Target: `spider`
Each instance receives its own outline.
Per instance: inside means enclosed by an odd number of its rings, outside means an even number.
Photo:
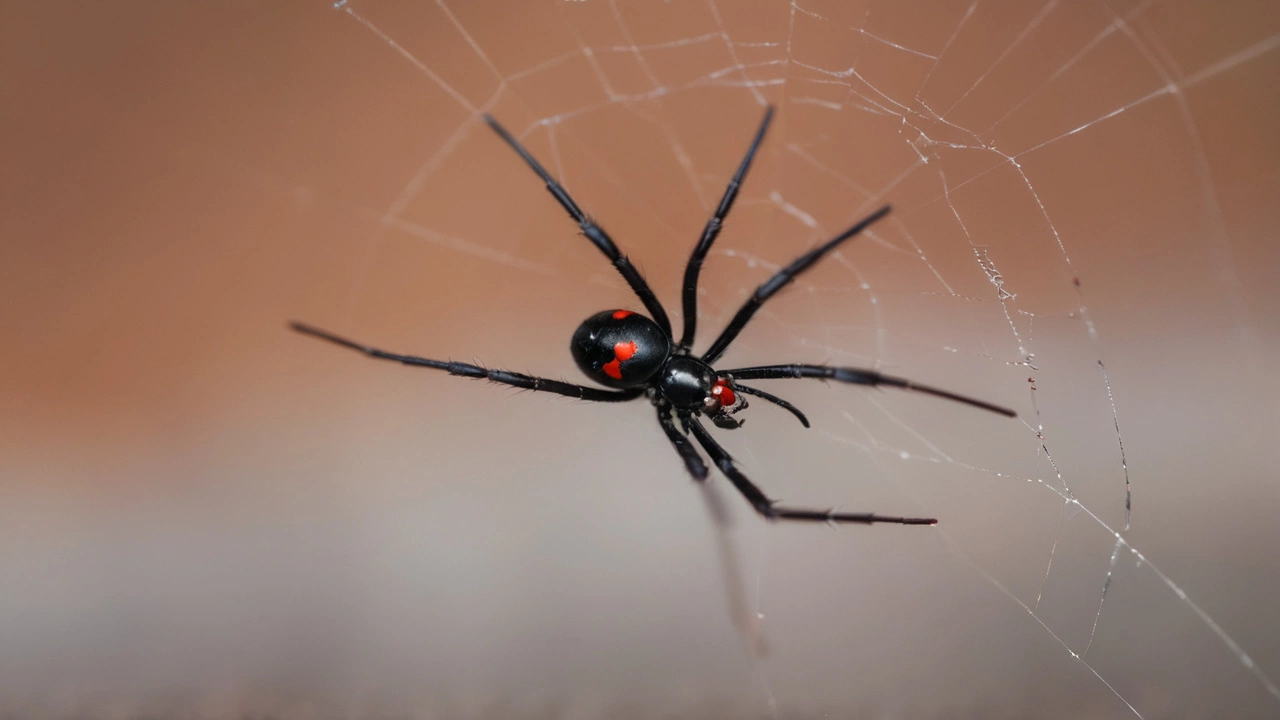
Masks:
[[[890,212],[890,205],[883,206],[831,239],[794,260],[759,286],[706,351],[699,356],[691,352],[697,328],[697,289],[700,270],[732,206],[772,120],[775,109],[769,106],[751,143],[692,253],[683,277],[683,333],[677,342],[667,313],[643,277],[604,230],[581,210],[566,190],[517,139],[487,113],[482,118],[544,182],[548,191],[578,225],[581,231],[613,264],[649,312],[648,316],[626,309],[604,310],[585,319],[573,335],[569,348],[579,368],[591,379],[609,390],[453,361],[446,361],[382,351],[296,321],[290,324],[292,329],[374,357],[535,391],[553,393],[592,402],[624,402],[645,396],[656,409],[658,423],[695,481],[706,481],[709,469],[687,436],[691,436],[760,516],[772,520],[933,525],[936,519],[789,507],[771,499],[745,475],[699,419],[706,415],[718,428],[735,429],[743,424],[733,416],[746,408],[748,394],[790,412],[807,429],[811,423],[792,403],[760,389],[742,384],[742,380],[814,378],[867,386],[886,386],[916,391],[1012,417],[1014,410],[869,369],[793,363],[721,370],[713,367],[763,304],[807,269]]]

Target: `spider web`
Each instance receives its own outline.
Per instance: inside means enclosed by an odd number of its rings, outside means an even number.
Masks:
[[[476,119],[492,111],[542,158],[639,264],[674,312],[679,270],[767,102],[782,113],[708,266],[700,296],[703,344],[770,272],[886,201],[894,214],[764,309],[725,360],[730,366],[797,360],[876,367],[1015,407],[1022,417],[1013,423],[924,399],[797,384],[769,384],[815,417],[809,434],[764,407],[725,442],[762,487],[794,502],[940,516],[937,533],[847,529],[833,535],[736,521],[733,532],[744,553],[748,606],[774,653],[750,656],[751,682],[680,664],[680,681],[648,666],[689,648],[672,637],[637,655],[635,674],[656,691],[639,705],[647,711],[687,709],[718,695],[759,711],[936,713],[946,708],[989,708],[1008,715],[1187,716],[1230,705],[1239,716],[1276,712],[1277,635],[1267,605],[1278,596],[1274,577],[1218,576],[1184,560],[1224,563],[1239,552],[1265,554],[1266,539],[1229,540],[1227,513],[1197,507],[1200,502],[1247,508],[1250,470],[1204,448],[1241,431],[1192,423],[1194,448],[1164,438],[1160,414],[1183,411],[1181,347],[1207,327],[1237,374],[1264,375],[1258,322],[1232,234],[1205,119],[1257,91],[1240,89],[1261,62],[1274,66],[1278,27],[1213,17],[1214,43],[1189,46],[1191,9],[1171,3],[958,3],[947,6],[802,2],[632,4],[589,1],[516,9],[444,3],[406,9],[343,1],[336,10],[417,77],[399,92],[425,96],[438,120],[418,168],[389,203],[352,284],[348,322],[364,328],[377,303],[368,290],[402,234],[433,243],[427,263],[443,269],[467,253],[517,285],[540,315],[574,318],[595,307],[636,306],[622,282],[567,225],[530,176]],[[645,633],[684,628],[697,643],[705,605],[691,604],[680,622],[657,610],[639,614],[638,629],[594,628],[617,655],[630,655]],[[592,692],[563,677],[539,687],[573,707],[608,706],[635,688],[597,677]],[[619,471],[615,479],[652,485],[679,469],[660,439],[643,443],[643,472]],[[665,497],[614,492],[583,503],[613,517],[669,505]],[[634,596],[609,599],[625,608],[686,596],[690,588],[657,576]],[[699,542],[683,513],[634,531],[638,543],[661,531]],[[590,408],[586,415],[638,437],[652,421]],[[1196,269],[1146,273],[1165,254],[1183,255]],[[483,357],[534,363],[491,345]],[[604,463],[604,439],[577,432]],[[573,301],[546,301],[553,285]],[[520,301],[498,290],[500,309]],[[543,472],[584,473],[563,463]],[[510,328],[497,316],[481,325]]]
[[[1274,716],[1280,707],[1276,459],[1275,301],[1265,291],[1274,262],[1279,19],[1263,5],[1219,15],[1205,4],[1178,2],[705,2],[385,3],[345,0],[332,6],[258,8],[263,62],[244,77],[275,78],[260,107],[292,108],[296,93],[327,99],[289,117],[279,153],[229,152],[228,175],[274,202],[331,219],[333,238],[312,246],[337,267],[307,289],[299,316],[388,349],[579,380],[564,345],[581,317],[639,301],[479,117],[490,111],[534,152],[639,266],[680,327],[679,282],[687,256],[769,103],[780,113],[701,277],[700,349],[777,268],[887,202],[893,214],[771,299],[724,357],[723,367],[801,361],[870,367],[1018,409],[1017,421],[924,397],[808,382],[759,382],[808,413],[811,431],[765,403],[753,403],[743,430],[716,434],[766,493],[799,505],[941,518],[937,528],[804,527],[761,523],[717,476],[704,504],[643,403],[602,407],[335,359],[320,381],[337,404],[288,423],[333,440],[334,534],[279,556],[200,536],[229,567],[259,568],[209,580],[252,584],[230,600],[257,609],[276,587],[331,572],[341,581],[234,624],[162,613],[160,619],[193,634],[200,660],[148,654],[102,714],[351,716],[548,716],[1129,717]],[[142,701],[168,685],[202,688],[196,696]],[[130,552],[168,556],[142,541]]]

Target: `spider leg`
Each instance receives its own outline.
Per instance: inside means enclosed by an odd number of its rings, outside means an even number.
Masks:
[[[770,105],[748,150],[737,171],[730,181],[714,214],[706,225],[699,241],[692,253],[684,274],[683,287],[683,304],[684,324],[681,345],[688,347],[692,345],[696,331],[697,317],[697,289],[700,270],[711,246],[721,231],[723,222],[730,210],[755,156],[770,125],[775,109]]]
[[[761,398],[777,405],[792,413],[801,423],[805,428],[809,428],[810,424],[806,417],[800,410],[790,403],[778,397],[757,388],[742,385],[736,382],[732,386],[735,391]]]
[[[669,408],[660,406],[657,408],[658,420],[671,443],[684,462],[690,474],[698,481],[704,481],[708,475],[708,470],[704,462],[686,436],[676,426],[670,414]]]
[[[721,371],[738,379],[817,378],[835,380],[839,382],[872,386],[890,386],[931,395],[1011,417],[1016,417],[1016,411],[983,401],[918,383],[907,379],[882,374],[876,371],[858,368],[800,364],[761,366]]]
[[[870,513],[844,513],[833,510],[821,510],[785,507],[770,499],[737,468],[727,451],[719,445],[697,418],[690,418],[688,425],[696,438],[721,471],[747,500],[759,514],[770,520],[788,520],[835,523],[841,522],[866,524],[885,523],[920,525],[936,525],[936,519],[887,516]]]
[[[547,189],[579,226],[584,235],[606,255],[633,290],[668,337],[673,337],[671,325],[665,310],[645,280],[627,257],[621,253],[610,236],[581,210],[568,193],[531,154],[524,146],[492,117],[486,113],[483,117],[484,121],[506,142],[515,150],[532,170],[544,181]]]
[[[771,297],[828,253],[889,213],[891,207],[887,205],[882,207],[832,239],[798,258],[757,288],[753,294],[738,312],[702,357],[702,361],[712,364],[720,357],[761,306]]]
[[[631,400],[643,393],[643,388],[620,391],[609,390],[590,387],[497,369],[490,369],[466,363],[437,360],[388,352],[360,344],[317,328],[293,321],[290,326],[293,330],[346,347],[376,358],[397,361],[405,364],[443,370],[452,375],[474,378],[484,378],[493,382],[535,391],[547,392],[590,401],[615,402]]]

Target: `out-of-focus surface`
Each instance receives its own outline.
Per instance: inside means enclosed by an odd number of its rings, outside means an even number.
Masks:
[[[1280,194],[1280,19],[1270,3],[1106,3],[700,2],[379,3],[24,3],[7,8],[0,32],[0,224],[0,715],[7,717],[404,717],[557,716],[1110,717],[1274,717],[1280,710],[1280,492],[1276,479]],[[781,112],[703,275],[701,348],[768,273],[885,201],[894,214],[769,303],[723,361],[727,366],[796,361],[872,366],[1017,408],[1015,421],[926,398],[793,381],[766,384],[810,413],[812,431],[767,405],[722,439],[762,488],[794,503],[940,517],[937,528],[765,526],[715,478],[734,519],[728,537],[770,653],[747,654],[729,613],[713,522],[644,403],[597,407],[369,360],[284,330],[300,318],[386,348],[578,380],[566,343],[580,319],[600,309],[639,303],[511,152],[478,119],[487,109],[522,138],[636,261],[677,320],[682,265],[768,102]]]

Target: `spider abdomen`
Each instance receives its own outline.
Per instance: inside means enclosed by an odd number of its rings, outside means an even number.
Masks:
[[[580,369],[590,378],[608,387],[629,388],[644,385],[660,370],[670,354],[671,343],[665,332],[651,318],[626,310],[611,310],[600,312],[586,319],[575,332],[571,344],[571,352]]]

